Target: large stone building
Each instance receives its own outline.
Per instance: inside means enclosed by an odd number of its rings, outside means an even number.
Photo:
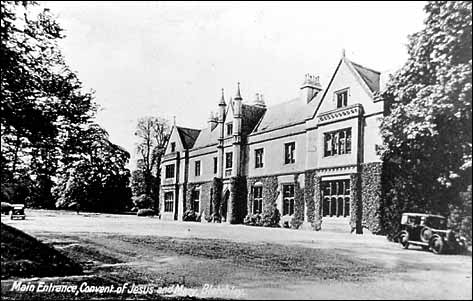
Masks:
[[[281,223],[289,222],[293,227],[320,230],[335,226],[349,231],[378,233],[380,229],[379,205],[381,170],[381,161],[376,151],[382,142],[378,127],[385,110],[385,104],[374,96],[380,91],[381,74],[351,61],[343,54],[327,86],[323,90],[317,77],[307,74],[299,92],[299,97],[267,108],[261,94],[249,104],[241,98],[239,85],[234,98],[226,101],[222,92],[217,114],[210,113],[208,127],[199,130],[174,126],[162,162],[160,206],[161,219],[182,220],[185,211],[192,210],[201,216],[202,222],[216,214],[222,216],[222,221],[230,223],[241,223],[246,215],[272,210],[277,206],[282,216]]]

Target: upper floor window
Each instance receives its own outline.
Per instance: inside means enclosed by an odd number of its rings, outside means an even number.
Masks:
[[[262,202],[263,204],[262,192],[263,186],[255,186],[253,189],[253,214],[262,213]]]
[[[201,172],[201,161],[196,161],[195,164],[195,176],[200,176]]]
[[[347,154],[351,153],[351,128],[344,129],[335,131],[327,133],[324,133],[324,157],[343,154]]]
[[[231,136],[233,133],[233,125],[232,123],[228,123],[227,125],[226,123],[226,131],[228,136]]]
[[[231,174],[232,169],[233,165],[233,153],[231,152],[229,152],[225,154],[225,176],[230,176]]]
[[[294,213],[294,184],[290,184],[286,185],[283,185],[283,215],[293,215]]]
[[[173,164],[169,165],[166,165],[165,168],[165,177],[166,179],[170,178],[174,178],[175,170],[175,165]]]
[[[164,195],[164,212],[173,212],[174,204],[174,193],[172,192],[165,192]]]
[[[295,163],[295,142],[290,142],[292,143],[286,143],[285,146],[285,164],[288,164]]]
[[[262,148],[260,149],[256,149],[255,152],[255,168],[262,168],[263,166],[263,156],[264,152]]]
[[[213,160],[213,170],[214,174],[217,174],[218,170],[218,161],[217,157],[214,157]]]
[[[347,89],[339,92],[336,92],[337,108],[346,107],[348,104],[348,91]]]
[[[171,152],[175,152],[175,148],[176,146],[175,142],[172,142],[171,145]]]

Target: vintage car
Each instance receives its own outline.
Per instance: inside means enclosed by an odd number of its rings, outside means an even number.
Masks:
[[[447,222],[445,217],[439,215],[435,215],[414,213],[403,213],[401,220],[401,231],[399,234],[399,242],[403,248],[407,249],[411,245],[421,246],[425,250],[430,250],[435,254],[463,252],[466,248],[466,241],[464,237],[461,237],[455,234],[453,230],[447,228]]]
[[[12,208],[13,207],[10,212],[10,217],[12,220],[15,219],[25,219],[25,208],[24,204],[12,204]]]

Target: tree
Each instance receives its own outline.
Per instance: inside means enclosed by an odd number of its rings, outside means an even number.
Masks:
[[[55,191],[56,196],[58,200],[56,206],[62,208],[67,208],[80,206],[81,210],[104,212],[118,212],[131,209],[131,190],[129,186],[130,171],[125,167],[128,162],[130,157],[129,153],[120,147],[110,142],[106,131],[96,124],[92,124],[84,133],[83,140],[84,149],[87,150],[81,154],[81,158],[72,162],[64,167],[61,171],[60,181]]]
[[[385,174],[383,186],[384,197],[382,214],[385,221],[384,228],[389,233],[395,233],[399,227],[400,215],[403,211],[415,211],[437,213],[449,216],[453,212],[462,217],[450,218],[452,226],[471,238],[471,174],[472,152],[472,90],[472,2],[461,1],[455,2],[439,1],[428,3],[425,8],[427,15],[425,22],[425,28],[409,37],[408,51],[409,57],[402,69],[393,76],[385,92],[379,96],[389,104],[389,115],[384,118],[381,128],[385,149],[383,155]],[[470,220],[466,225],[461,225],[457,220]],[[470,210],[464,210],[466,205]]]
[[[75,137],[91,119],[95,114],[96,106],[93,100],[92,92],[83,92],[81,83],[74,72],[68,67],[58,45],[58,41],[64,37],[61,28],[47,8],[37,15],[29,9],[36,4],[32,2],[24,2],[2,1],[1,36],[1,99],[0,108],[1,112],[2,178],[2,188],[15,186],[20,178],[29,177],[35,184],[28,187],[31,191],[29,202],[35,206],[51,207],[55,204],[51,194],[55,173],[61,164],[66,164],[74,158],[76,149]]]
[[[159,196],[160,174],[160,163],[165,150],[165,146],[169,138],[170,130],[169,120],[158,117],[143,117],[138,120],[135,136],[139,139],[136,150],[139,157],[137,161],[137,170],[133,172],[133,181],[132,186],[136,188],[135,193],[141,192],[140,193],[150,197],[155,201],[155,209],[157,209],[157,201]],[[137,197],[139,194],[135,194]]]

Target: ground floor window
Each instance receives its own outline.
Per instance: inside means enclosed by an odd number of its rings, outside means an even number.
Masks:
[[[346,217],[350,215],[350,181],[348,180],[324,181],[322,183],[322,194],[323,198],[322,211],[322,216],[329,216]]]
[[[197,190],[193,190],[192,195],[192,207],[193,211],[198,212],[200,212],[200,190],[196,189]]]
[[[262,205],[263,201],[262,194],[262,186],[255,186],[253,190],[253,214],[262,213]]]
[[[173,212],[174,202],[174,193],[172,192],[165,192],[164,195],[164,212]]]
[[[294,213],[294,184],[290,184],[286,185],[283,185],[283,215],[293,215]]]

